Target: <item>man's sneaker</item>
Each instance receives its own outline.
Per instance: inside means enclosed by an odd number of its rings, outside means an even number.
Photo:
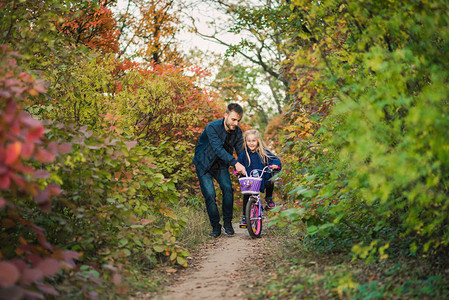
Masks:
[[[225,232],[228,236],[232,236],[236,233],[235,232],[233,228],[231,223],[225,223],[223,227],[224,227],[225,231]]]
[[[276,206],[272,199],[272,197],[268,197],[264,200],[266,200],[267,206],[266,205],[265,210],[269,210],[274,208]]]
[[[213,227],[213,230],[209,235],[215,238],[219,237],[221,234],[221,225],[220,225],[216,227]]]
[[[241,222],[239,223],[239,227],[242,228],[247,228],[246,219],[245,215],[244,217],[243,215]]]

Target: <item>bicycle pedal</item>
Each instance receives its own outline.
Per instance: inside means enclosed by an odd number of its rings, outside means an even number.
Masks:
[[[242,228],[247,228],[247,225],[245,224],[240,224],[239,227]]]

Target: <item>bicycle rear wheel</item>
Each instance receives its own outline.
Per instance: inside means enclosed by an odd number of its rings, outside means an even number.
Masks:
[[[261,236],[262,228],[262,212],[260,211],[259,204],[256,197],[251,196],[248,201],[246,208],[246,217],[247,229],[251,237],[255,237],[257,238]]]

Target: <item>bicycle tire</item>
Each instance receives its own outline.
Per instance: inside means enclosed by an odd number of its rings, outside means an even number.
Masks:
[[[248,201],[246,208],[246,217],[247,229],[251,237],[255,238],[259,238],[261,236],[262,228],[262,221],[261,212],[259,215],[259,206],[257,202],[257,198],[251,196]]]

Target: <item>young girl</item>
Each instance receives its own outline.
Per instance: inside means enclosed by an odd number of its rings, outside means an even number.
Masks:
[[[244,150],[238,155],[238,160],[246,169],[248,176],[259,176],[261,173],[255,174],[252,172],[262,172],[255,169],[261,170],[266,166],[270,166],[274,169],[281,170],[281,163],[280,159],[267,149],[267,147],[260,134],[257,130],[249,130],[244,133]],[[264,173],[260,188],[262,194],[266,188],[266,195],[265,200],[267,204],[266,209],[270,209],[275,207],[275,204],[272,199],[274,184],[270,179],[272,174],[268,173]],[[245,194],[243,200],[243,216],[239,226],[242,228],[246,227],[245,209],[250,196],[251,195]]]

